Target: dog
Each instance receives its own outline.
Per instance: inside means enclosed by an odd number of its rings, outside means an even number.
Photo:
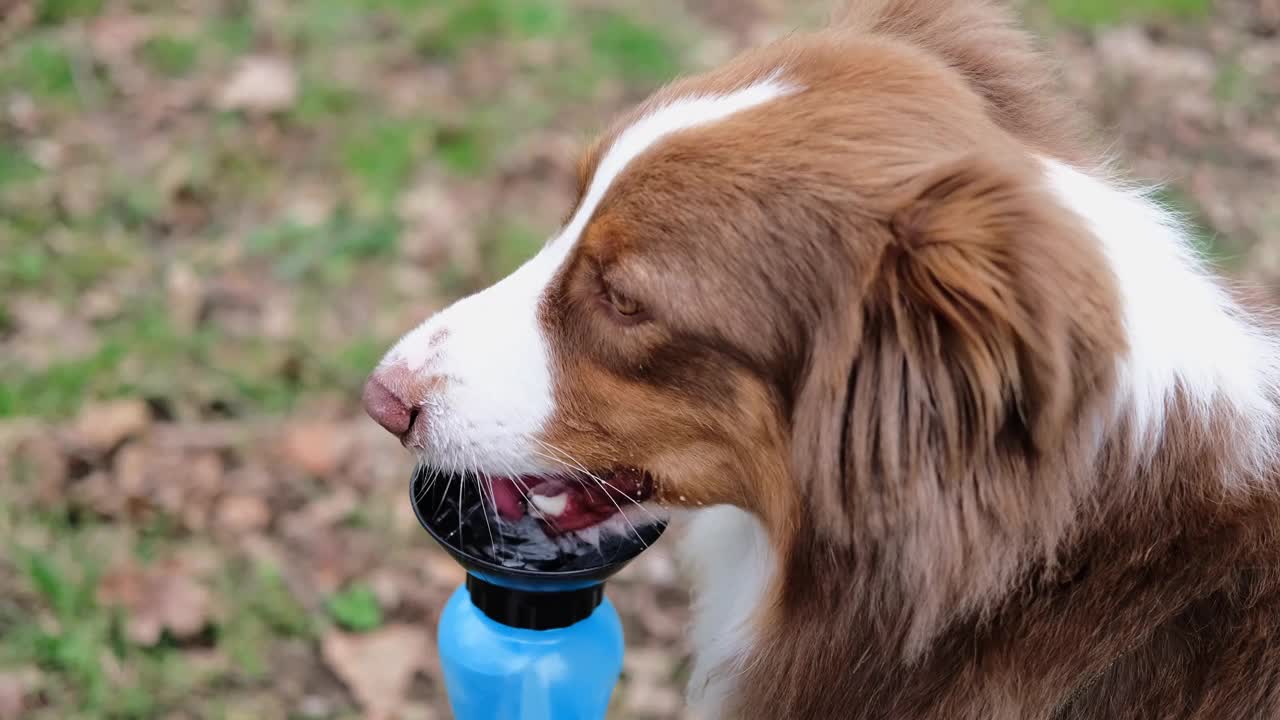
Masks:
[[[1141,187],[1122,180],[1090,145],[1088,129],[1056,89],[1054,70],[1005,7],[983,0],[862,0],[836,12],[829,26],[747,52],[716,69],[672,82],[609,127],[582,155],[576,203],[545,247],[510,276],[426,320],[391,348],[364,388],[367,412],[439,472],[495,478],[494,501],[509,517],[535,511],[571,532],[618,531],[659,511],[687,517],[681,549],[696,584],[690,705],[701,717],[892,720],[1255,719],[1280,717],[1280,382],[1276,331],[1206,270],[1179,221]]]

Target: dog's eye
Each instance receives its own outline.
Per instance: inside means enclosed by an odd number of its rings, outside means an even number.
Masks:
[[[611,288],[605,288],[605,298],[615,311],[621,315],[628,317],[633,317],[638,316],[641,312],[642,308],[637,302],[623,294]]]

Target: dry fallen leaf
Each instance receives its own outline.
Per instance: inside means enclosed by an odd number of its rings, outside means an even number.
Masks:
[[[322,652],[326,662],[347,687],[360,706],[365,710],[367,720],[388,720],[396,715],[403,705],[410,683],[415,673],[420,670],[431,647],[431,637],[424,628],[397,623],[367,634],[330,633],[322,642]]]
[[[672,717],[677,713],[682,703],[679,693],[671,686],[670,677],[676,659],[668,652],[658,648],[632,648],[628,652],[623,662],[628,678],[623,691],[624,704],[631,713],[640,716]]]
[[[166,630],[179,640],[193,637],[206,627],[212,615],[212,597],[205,587],[185,573],[186,568],[172,561],[149,567],[127,566],[116,568],[102,577],[97,590],[99,603],[120,608],[127,614],[126,635],[132,642],[145,647],[154,646]]]
[[[150,425],[152,419],[150,409],[142,399],[129,398],[88,405],[83,408],[73,423],[72,434],[74,443],[85,449],[97,452],[108,452],[126,439],[139,435]]]
[[[29,697],[39,684],[39,673],[33,669],[24,669],[20,670],[7,670],[0,673],[0,720],[17,720],[23,716],[24,711],[27,707]]]
[[[18,460],[27,469],[28,477],[32,484],[31,495],[40,506],[55,507],[65,502],[64,489],[68,473],[68,463],[65,454],[51,435],[43,432],[32,432],[28,436],[13,443],[14,448],[11,453],[4,441],[0,439],[0,477],[13,478],[18,476],[8,468],[8,463]]]
[[[440,585],[451,588],[461,585],[465,579],[466,575],[461,565],[442,551],[434,551],[428,556],[427,568],[432,580]]]
[[[95,55],[108,62],[124,62],[130,59],[136,48],[156,31],[153,19],[141,14],[109,13],[95,19],[89,26],[88,40],[90,48]]]
[[[294,104],[298,90],[298,81],[294,68],[284,59],[265,56],[256,56],[245,59],[234,74],[221,89],[216,102],[219,108],[225,110],[240,110],[259,113],[271,113],[286,110]]]
[[[337,471],[347,457],[352,446],[350,435],[344,425],[332,422],[301,422],[293,425],[285,431],[281,447],[285,459],[294,466],[311,475],[324,477],[330,475]]]
[[[425,703],[421,703],[411,702],[404,705],[398,714],[398,720],[436,720],[441,717],[438,711],[432,706]]]
[[[176,328],[185,333],[191,333],[197,328],[205,304],[206,294],[205,285],[188,264],[177,262],[170,266],[165,277],[167,308]]]
[[[624,691],[624,705],[631,714],[638,717],[657,717],[666,718],[675,716],[682,703],[680,695],[676,690],[668,686],[654,684],[646,682],[631,682],[626,685]]]
[[[266,501],[257,495],[241,494],[234,494],[224,497],[218,504],[216,519],[219,526],[226,530],[237,532],[253,531],[265,529],[271,522],[271,510]]]

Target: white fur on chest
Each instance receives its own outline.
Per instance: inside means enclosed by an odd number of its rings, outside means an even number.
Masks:
[[[717,506],[690,513],[686,532],[680,543],[680,555],[694,586],[693,623],[694,667],[688,690],[690,706],[701,720],[720,718],[725,699],[733,694],[738,674],[754,640],[756,615],[775,570],[775,556],[763,526],[753,515],[732,506]]]

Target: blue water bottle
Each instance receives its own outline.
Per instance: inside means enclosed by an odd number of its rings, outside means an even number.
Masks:
[[[553,553],[520,553],[523,537],[491,519],[474,516],[488,511],[482,495],[468,502],[465,495],[440,483],[426,483],[420,469],[410,486],[414,509],[423,527],[468,571],[466,581],[448,600],[438,625],[438,649],[450,704],[456,720],[603,720],[622,668],[624,640],[619,616],[604,594],[604,581],[660,537],[667,523],[655,521],[638,528],[634,534],[576,548],[561,542]]]

